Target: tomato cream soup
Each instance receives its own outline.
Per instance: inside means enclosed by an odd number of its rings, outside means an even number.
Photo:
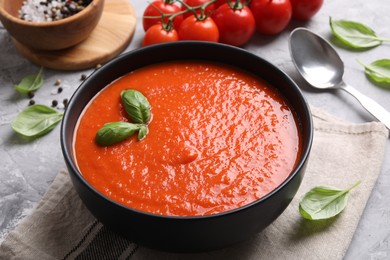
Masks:
[[[300,151],[299,129],[293,112],[286,101],[276,89],[255,76],[232,67],[214,63],[198,61],[176,61],[148,66],[132,72],[116,80],[96,95],[86,108],[79,120],[74,146],[78,167],[85,179],[102,194],[119,203],[138,210],[157,214],[175,216],[194,216],[214,214],[234,209],[255,201],[272,191],[290,175],[298,159]],[[106,147],[98,146],[95,141],[96,132],[106,123],[119,121],[130,122],[120,99],[121,90],[134,89],[139,91],[149,100],[152,117],[148,127],[150,133],[142,140],[138,142],[136,134],[122,142]]]

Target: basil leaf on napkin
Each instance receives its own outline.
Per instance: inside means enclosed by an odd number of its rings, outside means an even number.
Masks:
[[[50,131],[62,120],[63,114],[49,107],[42,105],[36,104],[38,105],[33,105],[27,108],[21,112],[17,116],[12,123],[12,127],[14,131],[24,136],[31,137],[38,137],[44,135]]]
[[[381,59],[373,62],[367,65],[358,60],[359,63],[365,68],[365,72],[368,78],[373,82],[377,84],[385,87],[390,88],[390,59]]]
[[[43,84],[42,71],[42,67],[37,75],[30,75],[23,78],[19,84],[15,85],[15,89],[20,93],[24,94],[28,94],[28,93],[36,90],[40,88]]]
[[[121,98],[124,105],[126,111],[130,118],[136,123],[143,124],[147,124],[150,120],[151,115],[150,114],[150,105],[148,101],[144,95],[138,91],[134,90],[125,90],[121,92]]]
[[[330,25],[332,32],[337,39],[346,46],[350,48],[357,49],[365,49],[375,47],[379,45],[384,41],[389,41],[388,39],[384,39],[377,37],[376,33],[372,29],[365,25],[354,21],[342,20],[333,20],[330,17]]]
[[[361,182],[360,180],[351,187],[343,190],[327,187],[319,186],[312,189],[304,195],[299,204],[299,209],[300,213],[305,219],[314,220],[320,220],[327,219],[333,217],[337,215],[345,208],[347,204],[348,196],[349,191],[359,185]]]
[[[100,128],[96,135],[95,139],[98,145],[103,146],[108,146],[122,141],[131,136],[137,131],[141,128],[140,127],[139,125],[126,122],[111,122],[113,123],[109,123],[105,124],[102,128]]]

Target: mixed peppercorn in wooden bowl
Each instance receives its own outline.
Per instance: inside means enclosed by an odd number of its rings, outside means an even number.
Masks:
[[[72,16],[85,9],[93,0],[80,0],[76,1],[70,0],[25,0],[19,10],[19,17],[24,20],[34,22],[49,22],[63,19]]]
[[[0,20],[4,26],[12,36],[14,40],[28,48],[39,50],[58,50],[68,48],[76,45],[86,39],[96,27],[103,11],[104,4],[104,0],[69,1],[67,0],[37,0],[33,1],[17,0],[0,0]]]

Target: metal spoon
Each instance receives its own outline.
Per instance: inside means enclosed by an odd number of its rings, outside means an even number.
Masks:
[[[344,66],[342,61],[337,53],[331,45],[325,39],[305,28],[297,28],[290,34],[289,43],[291,56],[294,64],[299,72],[308,83],[312,86],[319,89],[341,89],[347,92],[356,98],[367,111],[380,121],[390,130],[390,113],[376,102],[362,94],[352,87],[344,83],[342,78],[344,71]]]

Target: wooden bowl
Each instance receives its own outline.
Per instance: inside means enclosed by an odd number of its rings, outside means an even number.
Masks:
[[[14,39],[29,48],[40,50],[58,50],[67,48],[76,45],[86,39],[97,25],[102,13],[104,4],[104,0],[94,0],[83,10],[69,17],[60,20],[49,22],[31,22],[20,19],[18,13],[24,0],[0,0],[0,20],[4,26]]]

